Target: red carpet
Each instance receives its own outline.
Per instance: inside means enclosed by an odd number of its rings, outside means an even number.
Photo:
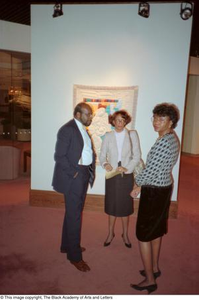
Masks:
[[[22,294],[62,294],[75,295],[79,294],[106,295],[145,295],[147,292],[138,292],[130,288],[130,283],[137,283],[143,279],[138,273],[142,266],[137,241],[135,237],[135,229],[136,217],[132,216],[130,223],[130,238],[133,245],[131,250],[124,246],[121,236],[122,229],[120,219],[117,220],[114,240],[109,247],[102,247],[107,234],[107,216],[103,213],[85,211],[83,216],[82,245],[87,248],[83,259],[88,262],[92,271],[85,273],[79,272],[66,259],[65,254],[59,253],[61,229],[64,211],[60,209],[30,207],[28,202],[30,185],[29,177],[22,176],[18,179],[13,181],[0,181],[0,282],[0,294],[18,295]],[[163,239],[162,251],[160,259],[161,277],[157,279],[158,288],[153,295],[193,295],[199,293],[199,241],[198,237],[199,227],[199,158],[186,156],[182,156],[180,178],[178,219],[169,219],[169,232]]]

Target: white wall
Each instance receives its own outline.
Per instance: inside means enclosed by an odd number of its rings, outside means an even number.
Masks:
[[[31,31],[30,26],[14,23],[3,21],[0,20],[0,48],[1,50],[5,50],[23,52],[30,53],[31,51]]]
[[[31,189],[39,190],[52,190],[51,183],[54,165],[53,158],[57,131],[60,126],[72,118],[73,108],[73,84],[108,86],[127,86],[138,85],[139,89],[136,122],[136,128],[139,134],[144,159],[158,136],[153,130],[151,122],[152,109],[158,103],[165,102],[173,102],[178,106],[181,112],[181,118],[176,131],[181,140],[181,137],[189,52],[192,18],[184,22],[180,17],[180,4],[151,4],[151,16],[147,19],[138,16],[138,4],[102,5],[63,5],[64,16],[52,19],[53,5],[33,5],[31,12],[32,46],[32,169]],[[104,194],[104,171],[98,166],[96,182],[93,189],[88,193],[97,194]],[[177,195],[179,162],[174,169],[175,188],[172,199],[176,201]]]

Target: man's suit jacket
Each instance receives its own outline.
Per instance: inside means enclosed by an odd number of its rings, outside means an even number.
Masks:
[[[139,140],[137,132],[134,130],[128,131],[125,127],[125,136],[124,138],[122,150],[121,165],[127,169],[128,171],[124,173],[128,174],[132,173],[135,167],[138,163],[140,161],[141,155]],[[115,170],[118,166],[118,152],[117,143],[114,131],[111,131],[106,133],[104,139],[102,143],[99,160],[103,168],[104,162],[108,162]]]
[[[83,144],[83,139],[74,119],[72,119],[67,123],[60,128],[57,135],[57,141],[55,149],[55,153],[54,157],[55,161],[55,165],[53,178],[52,185],[54,189],[58,192],[62,193],[67,194],[74,179],[75,174],[79,171],[78,167],[78,163],[81,157],[84,143]],[[89,181],[92,188],[94,180],[95,174],[95,154],[93,148],[93,159]]]

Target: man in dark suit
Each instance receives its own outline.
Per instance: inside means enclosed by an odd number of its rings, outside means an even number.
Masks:
[[[94,181],[95,165],[95,155],[91,140],[85,128],[91,124],[93,115],[91,107],[83,102],[77,105],[74,110],[74,118],[60,128],[58,132],[54,159],[55,157],[55,165],[52,186],[58,192],[64,194],[65,206],[66,207],[62,233],[61,250],[62,253],[67,253],[67,259],[79,270],[85,272],[90,270],[89,266],[82,260],[82,252],[86,249],[80,246],[81,232],[81,226],[82,212],[89,182],[92,187]]]

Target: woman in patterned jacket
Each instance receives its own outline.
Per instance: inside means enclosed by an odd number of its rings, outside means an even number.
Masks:
[[[146,278],[137,285],[131,283],[131,287],[139,291],[146,290],[150,293],[157,289],[156,278],[160,276],[161,272],[158,265],[162,236],[167,233],[167,223],[169,211],[170,201],[173,185],[173,181],[171,172],[173,167],[177,162],[179,151],[179,141],[173,130],[176,126],[179,119],[179,110],[175,105],[167,103],[163,103],[155,106],[152,119],[154,130],[158,133],[159,137],[148,154],[145,168],[136,178],[136,183],[131,194],[132,197],[137,197],[141,189],[140,201],[136,229],[136,235],[139,242],[139,247],[142,260],[144,266],[144,270],[140,270],[140,274]]]

